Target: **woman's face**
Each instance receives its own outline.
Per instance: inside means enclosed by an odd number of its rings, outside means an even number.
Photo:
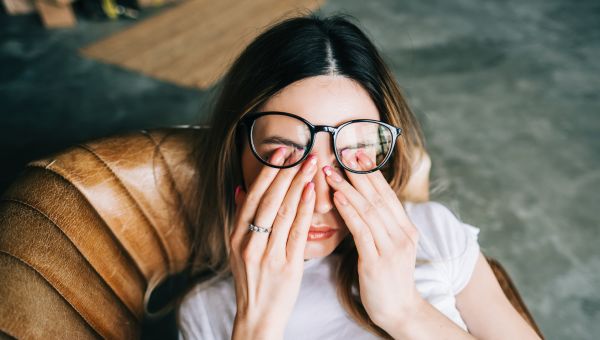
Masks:
[[[306,78],[289,85],[272,97],[261,107],[258,111],[280,111],[292,113],[304,118],[314,125],[322,125],[337,126],[349,120],[363,118],[380,120],[379,112],[366,91],[355,81],[342,76],[331,76],[317,76]],[[308,239],[304,254],[304,259],[323,257],[331,254],[337,246],[349,232],[344,222],[334,206],[332,198],[333,192],[327,183],[322,168],[327,165],[344,172],[337,163],[332,146],[330,133],[317,133],[311,153],[317,156],[318,169],[313,181],[315,185],[316,200],[311,227],[329,227],[338,230],[332,236],[326,239]],[[255,157],[246,141],[243,151],[241,163],[246,188],[250,187],[264,165]]]

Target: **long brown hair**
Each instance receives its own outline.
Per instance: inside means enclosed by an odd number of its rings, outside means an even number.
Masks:
[[[272,96],[288,85],[307,77],[322,75],[342,75],[359,83],[369,94],[380,113],[381,120],[402,128],[403,132],[397,143],[394,153],[382,171],[402,202],[402,193],[411,175],[411,165],[425,148],[423,135],[418,122],[406,103],[394,78],[375,46],[349,15],[339,14],[324,18],[309,12],[308,15],[288,18],[270,26],[252,42],[245,49],[233,63],[219,85],[207,131],[198,139],[196,195],[194,202],[191,233],[192,245],[189,269],[190,277],[195,278],[194,284],[201,282],[208,284],[231,274],[229,266],[229,237],[231,232],[234,213],[234,187],[243,182],[240,163],[242,143],[236,125],[239,118],[262,105]],[[369,331],[382,337],[391,338],[386,332],[372,322],[362,304],[358,292],[357,251],[352,238],[347,236],[334,251],[341,256],[336,273],[338,300],[355,321]]]

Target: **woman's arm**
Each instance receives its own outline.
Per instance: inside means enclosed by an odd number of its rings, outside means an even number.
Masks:
[[[484,255],[480,252],[473,274],[469,282],[461,292],[456,295],[456,305],[471,334],[482,339],[540,339],[536,332],[521,316],[506,297]]]
[[[467,285],[456,297],[456,305],[470,333],[464,331],[424,299],[420,301],[417,308],[413,309],[410,314],[405,316],[399,320],[386,324],[394,324],[393,328],[385,329],[394,339],[429,339],[433,338],[456,339],[507,339],[540,339],[536,333],[514,308],[506,297],[484,255],[480,252],[474,271]]]
[[[411,309],[410,315],[406,315],[398,320],[389,324],[394,325],[391,327],[385,327],[380,325],[383,329],[395,339],[474,339],[474,336],[465,331],[447,317],[424,299],[420,300],[416,307]]]

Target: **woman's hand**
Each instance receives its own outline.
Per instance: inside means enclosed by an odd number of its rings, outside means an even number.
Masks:
[[[384,330],[388,329],[422,301],[414,281],[414,271],[416,259],[416,252],[419,235],[417,229],[408,217],[400,201],[380,171],[367,174],[357,174],[345,171],[350,183],[326,165],[323,169],[329,184],[335,191],[333,196],[336,207],[352,234],[358,251],[358,271],[361,300],[371,319]],[[344,156],[346,164],[351,164],[353,169],[362,169],[371,168],[372,160],[360,150],[351,156],[345,151]]]
[[[287,169],[280,169],[264,166],[261,171],[246,193],[240,189],[236,195],[236,212],[234,228],[230,240],[231,247],[230,262],[235,283],[237,311],[232,338],[248,339],[282,338],[286,326],[299,292],[304,266],[304,251],[312,218],[315,201],[314,185],[311,181],[316,171],[316,158],[312,154],[303,164]],[[283,164],[285,149],[281,148],[271,155],[273,164]],[[263,227],[272,229],[271,234],[247,230],[250,223]]]

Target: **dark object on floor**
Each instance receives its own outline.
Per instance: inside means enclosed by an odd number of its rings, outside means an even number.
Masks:
[[[121,17],[125,18],[136,19],[138,18],[140,8],[136,0],[80,0],[76,3],[79,10],[87,17],[96,20],[117,19]]]

